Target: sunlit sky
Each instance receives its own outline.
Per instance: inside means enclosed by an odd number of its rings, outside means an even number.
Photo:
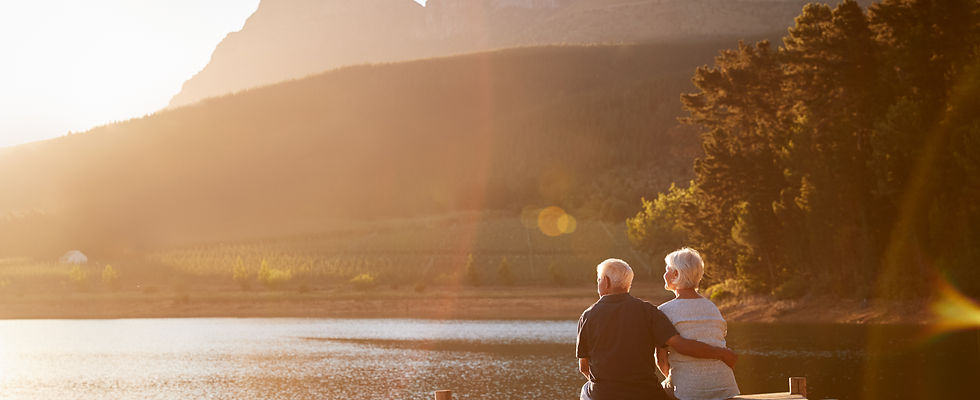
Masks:
[[[170,98],[179,91],[183,83],[206,65],[215,46],[230,32],[240,30],[246,20],[257,8],[259,0],[30,0],[3,3],[0,9],[0,147],[65,135],[68,131],[81,132],[96,126],[150,114],[166,106]]]

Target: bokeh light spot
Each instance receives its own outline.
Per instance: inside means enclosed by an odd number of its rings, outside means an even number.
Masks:
[[[569,214],[566,213],[559,217],[557,222],[558,228],[563,234],[569,234],[574,233],[577,227],[577,222],[575,218]]]
[[[559,207],[551,206],[541,210],[538,214],[537,219],[537,225],[541,232],[547,236],[552,237],[556,237],[565,234],[573,233],[576,229],[577,223],[574,217],[568,214]]]

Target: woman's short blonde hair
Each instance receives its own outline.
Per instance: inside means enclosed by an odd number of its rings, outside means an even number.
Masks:
[[[703,276],[704,270],[704,264],[699,252],[689,247],[685,247],[668,254],[665,258],[665,262],[668,270],[674,270],[678,271],[677,278],[671,283],[679,289],[697,288]]]

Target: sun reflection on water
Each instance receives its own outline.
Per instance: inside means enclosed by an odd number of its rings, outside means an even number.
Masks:
[[[18,369],[16,363],[15,357],[12,353],[11,348],[11,341],[5,334],[0,334],[0,382],[3,382],[4,378],[11,376],[14,371]]]

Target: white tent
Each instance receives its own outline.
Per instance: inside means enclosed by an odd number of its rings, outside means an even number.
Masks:
[[[76,264],[74,265],[82,264],[86,264],[88,261],[88,257],[79,250],[72,250],[67,252],[60,258],[60,262],[64,264]]]

